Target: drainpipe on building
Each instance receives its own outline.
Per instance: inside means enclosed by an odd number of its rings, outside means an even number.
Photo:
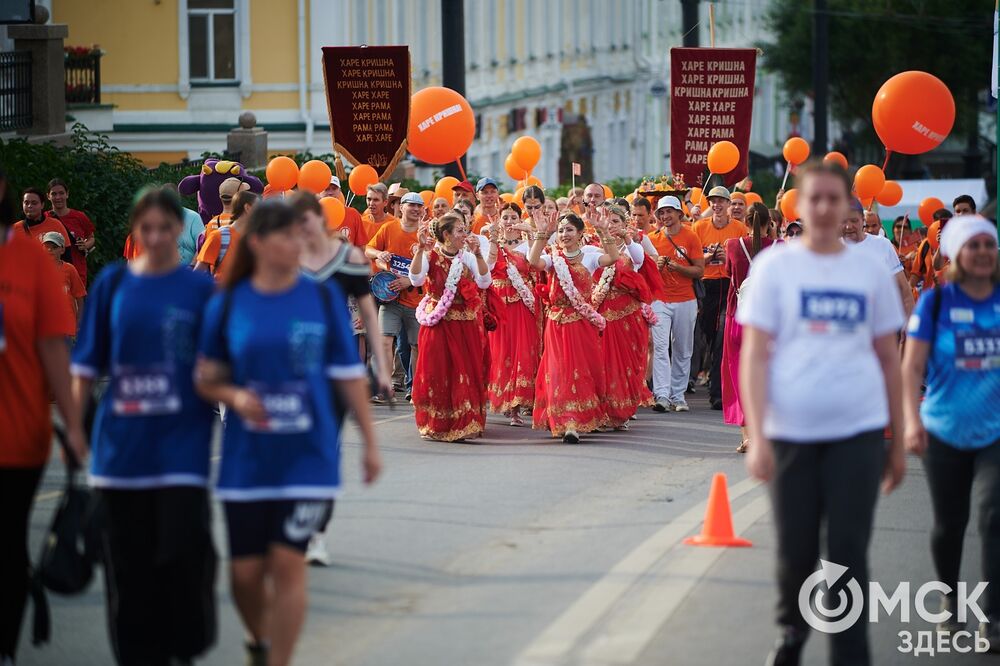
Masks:
[[[298,84],[300,116],[305,125],[305,141],[304,152],[309,151],[313,140],[314,125],[310,111],[307,107],[308,87],[306,47],[306,15],[305,0],[298,0],[298,57],[299,79]]]

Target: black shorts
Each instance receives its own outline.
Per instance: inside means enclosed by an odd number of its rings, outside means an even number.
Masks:
[[[333,500],[310,500],[282,499],[284,500],[238,501],[227,501],[223,503],[227,524],[230,558],[265,556],[271,545],[278,544],[284,545],[304,553],[311,536],[325,526],[333,511]]]

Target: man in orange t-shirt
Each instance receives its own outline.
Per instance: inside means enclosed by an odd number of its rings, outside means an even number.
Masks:
[[[361,216],[369,242],[373,238],[381,227],[393,221],[399,220],[387,212],[388,200],[388,187],[382,183],[376,183],[368,186],[366,197],[367,209]]]
[[[22,208],[25,218],[13,225],[14,233],[26,234],[39,241],[44,234],[51,232],[59,232],[63,237],[67,247],[72,243],[65,226],[56,218],[44,216],[44,194],[36,188],[29,187],[24,190],[22,200]]]
[[[330,184],[320,196],[338,198],[345,206],[345,214],[343,220],[337,225],[328,225],[328,232],[339,232],[343,239],[358,247],[363,249],[367,244],[369,237],[366,227],[359,212],[353,207],[347,206],[340,185],[340,179],[336,176],[332,176]]]
[[[418,228],[424,214],[424,203],[419,194],[412,192],[403,196],[401,202],[402,220],[394,220],[382,225],[369,241],[365,254],[376,264],[376,270],[392,272],[397,277],[388,286],[399,294],[396,300],[379,304],[379,323],[387,350],[386,357],[393,358],[393,345],[396,338],[400,338],[400,347],[409,347],[409,357],[406,387],[406,400],[410,399],[413,369],[416,363],[419,328],[415,313],[422,297],[420,289],[412,286],[408,276],[410,264],[418,246]]]
[[[476,192],[480,205],[480,212],[475,216],[472,228],[473,233],[480,234],[484,227],[499,219],[499,209],[500,199],[497,181],[487,176],[479,180],[476,187]]]
[[[665,299],[653,302],[652,307],[658,318],[657,324],[652,327],[653,351],[652,377],[655,400],[654,411],[688,411],[685,396],[689,380],[698,307],[693,284],[703,274],[705,261],[702,255],[702,243],[695,233],[683,225],[681,203],[675,196],[664,196],[659,200],[655,214],[657,229],[647,235],[659,255],[656,259],[664,284]]]
[[[730,281],[725,268],[725,247],[728,240],[748,235],[747,227],[741,222],[730,217],[729,212],[731,195],[724,186],[716,186],[711,189],[707,197],[712,213],[711,217],[697,222],[691,228],[701,241],[705,263],[704,281],[705,295],[701,305],[700,327],[703,343],[710,353],[709,396],[712,409],[722,410],[721,379],[721,363],[727,298]],[[700,358],[696,352],[695,359]]]

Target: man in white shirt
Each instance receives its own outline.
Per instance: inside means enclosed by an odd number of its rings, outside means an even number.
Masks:
[[[844,222],[843,233],[844,240],[847,245],[866,254],[874,261],[883,263],[893,276],[897,286],[906,318],[908,319],[914,307],[913,294],[895,248],[887,238],[865,232],[865,211],[862,205],[857,199],[853,199],[848,215]]]

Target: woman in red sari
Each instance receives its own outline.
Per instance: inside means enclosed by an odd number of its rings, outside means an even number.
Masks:
[[[544,336],[544,350],[536,379],[536,391],[532,428],[547,429],[567,443],[578,443],[581,433],[592,432],[608,423],[604,400],[606,385],[600,335],[606,324],[604,318],[591,306],[592,275],[598,268],[612,265],[618,260],[618,245],[608,234],[606,214],[593,223],[604,248],[582,248],[584,221],[575,213],[565,213],[558,219],[557,234],[558,245],[549,256],[542,254],[556,220],[539,215],[528,260],[534,268],[550,272],[547,320]]]
[[[608,417],[608,425],[618,430],[628,430],[628,419],[634,415],[638,407],[651,406],[654,399],[646,384],[647,351],[649,334],[649,320],[655,321],[656,316],[651,310],[652,294],[646,280],[638,272],[644,263],[645,255],[643,248],[632,240],[626,228],[628,213],[617,205],[605,204],[604,213],[608,220],[609,233],[619,248],[619,257],[614,265],[599,269],[594,275],[595,283],[592,302],[607,322],[603,337],[603,357],[606,374],[606,392],[604,402]]]
[[[527,249],[519,229],[521,210],[517,204],[507,203],[501,207],[498,227],[492,235],[499,240],[499,249],[492,273],[494,294],[503,304],[503,317],[496,329],[488,334],[492,361],[487,392],[491,411],[510,417],[510,426],[523,426],[522,412],[531,413],[535,397],[535,384],[540,352],[540,340],[536,317],[536,300],[534,294],[536,272],[529,265],[525,256]]]
[[[456,213],[447,213],[418,232],[419,246],[410,265],[410,280],[415,287],[426,285],[424,297],[417,309],[417,319],[421,325],[418,341],[419,353],[415,370],[412,396],[417,426],[422,438],[442,441],[459,441],[480,436],[485,428],[485,366],[483,362],[484,334],[479,316],[480,290],[490,285],[491,275],[478,249],[479,239],[468,234],[464,219]]]

